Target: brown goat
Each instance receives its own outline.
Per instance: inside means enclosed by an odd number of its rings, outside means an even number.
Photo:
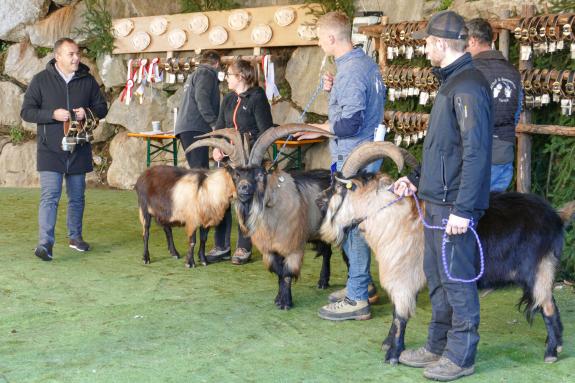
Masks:
[[[168,244],[168,249],[174,258],[181,257],[174,246],[171,226],[185,226],[189,246],[186,261],[186,267],[196,267],[193,256],[196,242],[196,229],[200,227],[200,245],[198,256],[202,265],[207,265],[205,254],[205,244],[207,237],[207,228],[217,225],[223,218],[225,212],[229,207],[231,199],[235,196],[235,187],[228,170],[222,168],[211,171],[200,169],[187,170],[182,168],[170,166],[156,166],[148,169],[138,178],[135,188],[138,195],[140,220],[143,228],[144,251],[143,258],[145,264],[150,264],[150,259],[148,247],[149,231],[152,216],[164,230]]]

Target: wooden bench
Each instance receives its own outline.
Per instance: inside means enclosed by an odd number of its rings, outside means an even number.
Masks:
[[[276,165],[283,161],[293,160],[295,163],[294,169],[302,169],[302,161],[303,155],[309,148],[311,144],[324,142],[327,138],[316,138],[318,139],[296,140],[288,140],[288,141],[280,139],[275,141],[273,146],[273,157],[274,161],[279,154],[279,157],[276,162]],[[295,152],[287,153],[283,151],[279,151],[285,146],[287,148],[295,149]],[[303,149],[301,148],[307,145],[309,145]]]
[[[174,134],[166,133],[149,133],[145,132],[143,133],[128,133],[129,137],[143,138],[146,139],[147,145],[146,166],[150,167],[152,161],[162,153],[171,153],[173,156],[173,163],[176,167],[178,163],[178,140]],[[164,144],[164,140],[168,140],[170,141]]]

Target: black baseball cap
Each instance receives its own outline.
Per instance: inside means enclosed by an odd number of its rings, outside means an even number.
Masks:
[[[412,38],[416,40],[422,40],[429,36],[433,36],[442,38],[458,40],[465,40],[468,36],[464,18],[455,12],[447,10],[435,14],[429,21],[426,28],[412,33]]]

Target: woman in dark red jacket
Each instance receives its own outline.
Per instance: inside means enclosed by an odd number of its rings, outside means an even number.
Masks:
[[[262,133],[273,125],[270,105],[263,89],[256,85],[257,79],[255,70],[249,62],[240,59],[233,62],[227,69],[226,78],[230,92],[224,97],[220,109],[216,129],[234,128],[241,133],[249,136],[251,146],[259,136]],[[207,254],[208,262],[214,262],[230,258],[230,238],[232,222],[231,209],[228,209],[223,220],[216,229],[215,240],[216,247]],[[252,246],[250,238],[243,235],[238,226],[238,239],[235,251],[231,259],[233,264],[244,264],[250,260]],[[216,148],[213,151],[213,159],[219,162],[223,160],[226,155]]]

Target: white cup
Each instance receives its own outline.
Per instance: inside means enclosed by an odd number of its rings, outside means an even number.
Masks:
[[[161,122],[159,121],[152,121],[152,130],[155,132],[161,132]]]

